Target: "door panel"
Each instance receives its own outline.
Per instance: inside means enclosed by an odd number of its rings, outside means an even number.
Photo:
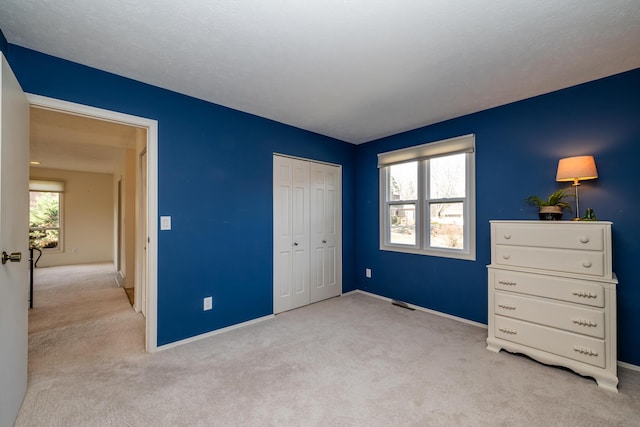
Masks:
[[[19,262],[7,262],[0,266],[0,426],[9,426],[13,425],[25,394],[27,385],[27,352],[29,280],[28,261],[28,188],[29,108],[27,100],[9,66],[4,56],[0,53],[1,69],[1,83],[0,92],[1,106],[0,129],[0,252],[5,251],[10,254],[14,252],[20,252],[23,259]]]
[[[293,184],[293,204],[290,218],[293,225],[293,229],[291,247],[294,252],[293,263],[293,285],[295,290],[292,303],[291,309],[300,307],[309,304],[309,276],[308,272],[309,240],[308,232],[309,224],[309,167],[308,162],[293,159],[289,159],[292,163],[293,167],[292,186]]]
[[[274,314],[290,309],[293,303],[292,290],[292,274],[291,269],[293,265],[291,247],[292,242],[291,229],[291,221],[292,165],[279,157],[274,156],[273,162],[274,174],[274,184],[273,218],[274,230],[274,275],[273,279],[274,295]]]
[[[274,314],[309,304],[309,238],[308,234],[309,222],[309,167],[308,162],[282,157],[274,156],[274,213]]]
[[[310,290],[310,302],[314,302],[340,295],[342,291],[341,272],[341,200],[340,167],[311,163],[312,174],[314,178],[311,190],[314,195],[311,205],[311,241],[313,252],[310,268],[314,283]]]

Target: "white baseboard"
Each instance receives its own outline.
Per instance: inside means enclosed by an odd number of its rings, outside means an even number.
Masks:
[[[436,311],[419,306],[411,304],[406,304],[411,308],[421,311],[455,320],[468,324],[487,329],[487,325],[459,317]],[[363,294],[390,302],[392,301],[392,299],[385,297],[372,293],[366,291],[358,290],[354,290],[342,295],[345,296],[358,293]],[[640,372],[640,366],[634,365],[629,363],[618,361],[617,366]]]
[[[618,361],[617,364],[620,367],[626,368],[632,370],[640,372],[640,366],[634,365],[629,363]]]
[[[124,279],[125,279],[124,275],[122,271],[118,271],[118,272],[115,279],[119,287],[122,287],[124,283]]]
[[[487,325],[477,322],[473,321],[463,318],[451,315],[441,312],[429,309],[416,305],[407,303],[407,306],[413,309],[447,318],[471,325],[485,329],[487,329]],[[359,290],[355,290],[342,295],[347,295],[357,293],[365,294],[366,295],[386,301],[392,302],[391,298],[384,297],[370,292]]]
[[[269,315],[219,329],[192,337],[182,340],[174,342],[158,347],[157,351],[164,350],[179,346],[213,336],[231,331],[240,328],[248,326],[267,320],[275,318],[274,314]],[[456,316],[429,309],[413,304],[407,304],[410,308],[461,322],[467,324],[485,329],[487,329],[487,325]],[[342,296],[347,296],[355,294],[363,294],[392,303],[392,299],[370,292],[359,290],[355,290],[342,294]],[[629,363],[618,361],[617,366],[640,372],[640,366],[634,365]]]
[[[244,327],[267,320],[271,319],[276,316],[272,314],[244,322],[243,322],[202,334],[192,337],[177,341],[157,347],[157,351],[164,350],[179,346],[196,341],[213,336],[231,331],[240,328]]]

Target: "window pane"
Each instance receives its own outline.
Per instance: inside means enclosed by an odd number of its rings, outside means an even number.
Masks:
[[[30,194],[30,227],[59,227],[60,194],[53,192],[38,192],[32,191]]]
[[[465,197],[465,186],[466,182],[465,171],[465,153],[430,159],[430,199],[443,199],[450,198]]]
[[[389,166],[389,201],[404,200],[416,200],[417,198],[418,162],[411,162]]]
[[[30,222],[29,243],[31,247],[45,249],[58,248],[60,244],[60,229],[60,193],[54,192],[48,192],[30,191]]]
[[[390,243],[397,244],[416,245],[415,204],[406,204],[404,205],[393,205],[389,206],[390,230]]]
[[[29,241],[30,247],[33,247],[41,249],[46,249],[57,248],[59,245],[59,229],[31,229],[29,233]]]
[[[463,222],[463,203],[459,202],[453,203],[430,203],[430,246],[435,247],[457,249],[463,249],[464,239]]]

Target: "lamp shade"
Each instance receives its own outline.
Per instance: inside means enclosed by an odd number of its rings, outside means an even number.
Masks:
[[[585,180],[594,179],[598,177],[595,161],[593,156],[577,156],[575,157],[571,157],[560,159],[558,164],[556,181],[572,181],[577,183],[580,180]]]

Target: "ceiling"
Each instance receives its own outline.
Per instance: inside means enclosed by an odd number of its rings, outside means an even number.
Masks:
[[[0,5],[0,26],[8,42],[352,143],[357,144],[640,67],[640,4],[638,0],[324,0],[320,1],[282,0],[152,0],[69,0],[62,2],[46,0],[1,0]]]
[[[128,149],[135,149],[137,140],[146,141],[146,129],[75,115],[45,109],[30,107],[30,161],[36,161],[40,163],[31,167],[113,174],[120,163],[124,151]]]

